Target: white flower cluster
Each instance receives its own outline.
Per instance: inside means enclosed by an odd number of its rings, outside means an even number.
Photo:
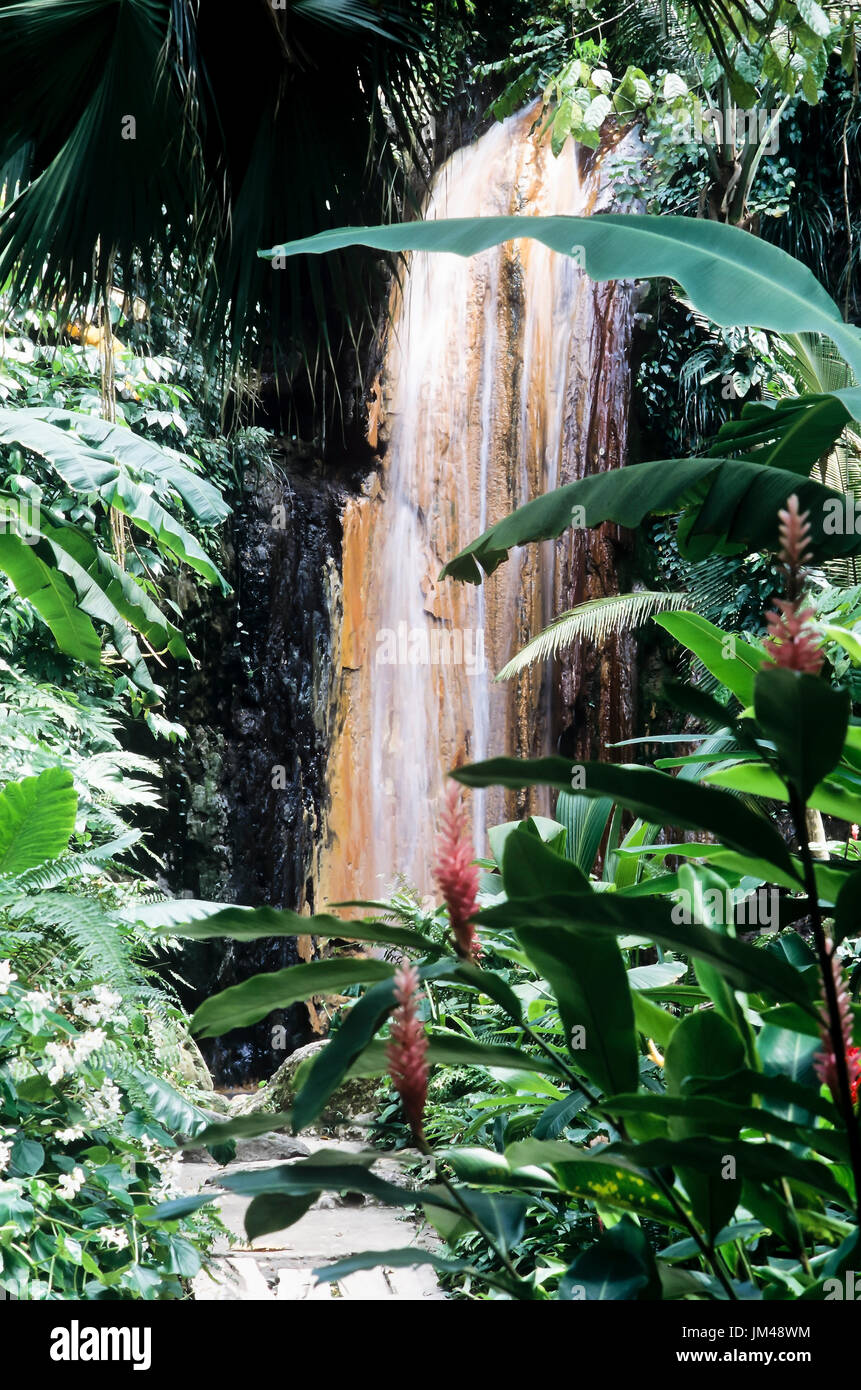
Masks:
[[[12,1148],[12,1144],[4,1141],[0,1141],[0,1173],[5,1172],[9,1165],[11,1157]]]
[[[128,1248],[129,1244],[129,1238],[127,1233],[122,1228],[106,1227],[102,1227],[99,1231],[99,1235],[103,1242],[109,1246],[117,1250],[122,1250]]]
[[[85,1172],[77,1165],[70,1174],[63,1174],[58,1182],[57,1195],[64,1200],[72,1200],[78,1193],[86,1181]]]
[[[121,1116],[122,1097],[119,1089],[111,1080],[105,1080],[98,1090],[84,1097],[82,1102],[86,1117],[91,1127],[96,1128],[118,1122]]]
[[[91,990],[92,1002],[82,999],[77,1000],[73,1007],[75,1015],[91,1025],[96,1025],[112,1021],[121,1025],[127,1020],[117,1012],[122,1000],[120,994],[103,985],[97,985]]]
[[[47,1079],[54,1085],[66,1075],[74,1070],[75,1063],[71,1049],[67,1046],[50,1040],[46,1045],[45,1053],[52,1063],[47,1072]]]
[[[161,1180],[159,1184],[151,1190],[151,1199],[156,1202],[166,1200],[182,1192],[180,1177],[182,1162],[182,1154],[173,1154],[161,1159],[156,1157],[155,1162],[160,1172]]]
[[[81,1139],[85,1136],[85,1130],[79,1126],[74,1126],[68,1128],[56,1131],[54,1137],[59,1144],[69,1144]]]
[[[55,1002],[51,995],[39,990],[30,990],[23,995],[21,1002],[27,1007],[35,1013],[42,1013],[55,1007]]]
[[[8,990],[9,985],[18,978],[16,973],[11,970],[11,963],[7,958],[0,961],[0,994],[5,994]]]

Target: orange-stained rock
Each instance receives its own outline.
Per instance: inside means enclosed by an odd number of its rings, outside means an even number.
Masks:
[[[556,486],[625,463],[630,386],[631,294],[627,283],[595,284],[578,270],[576,262],[527,239],[466,258],[414,253],[402,290],[393,291],[388,346],[375,392],[371,426],[382,453],[381,487],[345,506],[338,656],[340,671],[329,772],[329,807],[317,865],[315,901],[383,897],[400,877],[423,893],[431,890],[437,811],[447,768],[503,753],[532,757],[561,748],[580,757],[604,755],[605,744],[630,734],[634,681],[633,642],[614,639],[602,651],[583,643],[563,661],[532,667],[514,682],[494,683],[493,676],[523,644],[554,616],[582,600],[618,590],[617,563],[627,541],[617,528],[565,533],[558,541],[519,549],[480,587],[438,580],[443,561],[516,507]],[[534,131],[534,107],[489,130],[477,143],[456,153],[435,177],[426,217],[591,212],[608,206],[600,157],[586,160],[570,142],[557,160]],[[551,797],[544,791],[514,793],[471,792],[476,852],[485,853],[487,825],[533,812],[551,814]]]

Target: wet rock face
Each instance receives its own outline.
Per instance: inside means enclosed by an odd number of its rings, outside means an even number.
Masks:
[[[226,602],[200,589],[178,594],[198,666],[179,675],[175,713],[190,731],[187,743],[175,756],[168,771],[171,856],[169,878],[171,889],[191,896],[245,904],[314,908],[308,877],[323,797],[329,711],[331,585],[338,583],[340,503],[335,488],[315,461],[295,455],[281,457],[270,469],[246,474],[241,504],[234,513],[224,557],[236,593]],[[202,1043],[217,1085],[244,1085],[272,1074],[288,1052],[312,1036],[309,1010],[300,1005],[275,1013],[255,1027]],[[310,954],[310,941],[299,938],[245,943],[204,943],[183,956],[183,972],[191,983],[188,1005],[260,972],[285,968]]]

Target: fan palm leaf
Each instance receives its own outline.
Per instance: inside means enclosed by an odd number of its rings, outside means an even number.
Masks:
[[[32,296],[42,305],[84,303],[114,279],[132,294],[161,282],[175,309],[177,293],[194,306],[196,338],[213,355],[226,334],[236,361],[241,350],[258,357],[270,335],[283,361],[323,362],[335,356],[347,331],[347,317],[369,304],[375,261],[366,254],[338,258],[325,266],[308,261],[280,274],[256,258],[257,247],[348,222],[374,222],[406,187],[394,144],[413,149],[422,139],[421,93],[430,73],[415,41],[427,24],[421,0],[291,0],[275,10],[268,0],[247,0],[240,10],[223,0],[26,0],[0,0],[0,80],[5,95],[0,119],[0,194],[6,186],[6,205],[0,214],[0,277],[20,299]]]

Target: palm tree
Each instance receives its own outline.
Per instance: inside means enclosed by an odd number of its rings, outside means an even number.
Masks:
[[[211,348],[227,340],[234,364],[242,356],[260,359],[272,343],[277,356],[268,365],[276,376],[302,362],[311,369],[337,355],[370,302],[371,258],[309,259],[280,271],[256,257],[257,248],[345,222],[377,222],[404,191],[404,161],[397,150],[417,150],[423,94],[432,67],[421,46],[425,30],[421,0],[244,0],[242,6],[217,0],[0,0],[0,198],[0,281],[17,297],[45,304],[91,302],[115,282],[127,292],[145,294],[159,281],[173,304],[184,294],[193,308],[196,339]]]

